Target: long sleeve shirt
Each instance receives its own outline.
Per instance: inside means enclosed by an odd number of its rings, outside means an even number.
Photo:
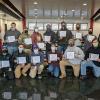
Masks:
[[[64,58],[67,59],[67,55],[66,57],[68,51],[69,52],[74,52],[75,58],[73,59],[69,59],[69,62],[72,64],[80,64],[80,63],[84,58],[84,54],[82,50],[78,47],[74,46],[75,47],[69,47],[69,45],[64,54]]]

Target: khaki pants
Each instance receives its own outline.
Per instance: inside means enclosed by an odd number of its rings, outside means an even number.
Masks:
[[[28,65],[22,64],[24,65],[20,65],[16,66],[15,73],[15,78],[20,78],[21,76],[22,75],[27,76],[26,72],[31,68],[31,64],[26,64]]]
[[[41,74],[44,68],[44,65],[39,65],[41,66],[32,66],[30,71],[29,75],[31,78],[35,78],[37,73],[38,75]]]
[[[76,65],[72,64],[67,60],[62,60],[61,62],[60,60],[60,65],[61,75],[66,76],[65,68],[67,64],[68,65],[72,66],[74,72],[74,76],[77,77],[79,76],[80,69],[80,65],[78,64]]]

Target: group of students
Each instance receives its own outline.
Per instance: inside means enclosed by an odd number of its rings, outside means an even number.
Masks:
[[[66,28],[66,24],[65,22],[61,22],[61,29],[56,32],[53,31],[50,24],[48,24],[46,28],[47,28],[46,32],[42,35],[43,34],[39,33],[38,27],[35,27],[34,30],[33,34],[31,36],[28,32],[28,29],[25,29],[22,33],[22,34],[16,29],[16,25],[15,23],[11,23],[11,29],[6,32],[4,36],[4,44],[2,50],[2,51],[0,54],[0,68],[4,73],[6,68],[13,68],[14,74],[15,74],[15,78],[18,78],[19,79],[22,75],[25,76],[29,75],[32,78],[34,78],[39,77],[37,78],[42,78],[42,73],[44,68],[48,65],[47,72],[48,73],[49,73],[55,77],[64,78],[66,77],[66,70],[65,70],[68,65],[72,66],[74,74],[75,77],[78,78],[80,76],[81,79],[85,79],[87,77],[86,72],[87,67],[92,67],[93,69],[94,74],[96,77],[100,77],[100,35],[98,38],[92,33],[92,29],[90,28],[87,35],[84,36],[80,30],[80,25],[78,22],[76,25],[76,32],[72,33],[71,31]]]

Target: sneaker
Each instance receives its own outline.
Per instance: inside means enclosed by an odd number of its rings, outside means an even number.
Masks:
[[[65,75],[61,75],[59,78],[62,79],[67,77]]]
[[[38,75],[38,79],[42,79],[42,75]]]

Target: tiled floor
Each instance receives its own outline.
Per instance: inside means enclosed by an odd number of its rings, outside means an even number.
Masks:
[[[23,78],[19,80],[10,80],[10,81],[3,79],[0,80],[0,100],[8,100],[6,99],[12,100],[100,100],[100,78],[96,79],[93,78],[88,80],[82,81],[77,79],[71,80],[64,79],[62,80],[54,78],[48,78],[50,79],[44,78],[40,80],[36,79],[30,79],[28,76],[27,78]],[[4,97],[5,99],[3,99]]]

